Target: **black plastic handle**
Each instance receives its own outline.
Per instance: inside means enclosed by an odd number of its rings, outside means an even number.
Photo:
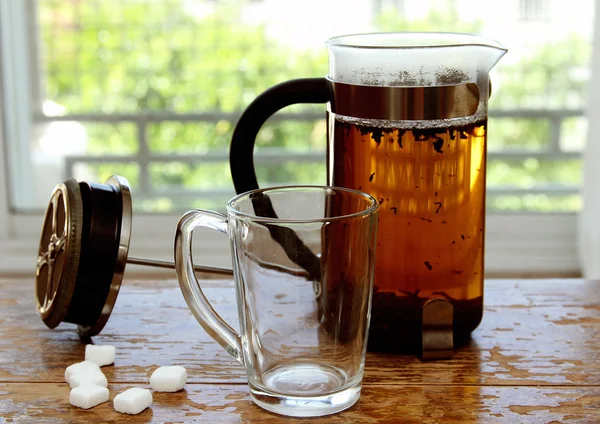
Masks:
[[[272,87],[261,94],[253,101],[243,113],[235,127],[230,148],[230,168],[235,189],[238,194],[259,188],[254,168],[253,153],[256,137],[260,129],[269,117],[286,106],[303,103],[327,103],[330,99],[330,84],[326,78],[307,78],[291,80]],[[302,241],[292,229],[273,225],[266,225],[273,239],[282,246],[288,258],[307,271],[311,280],[320,282],[321,278],[320,260]],[[252,197],[253,206],[257,215],[272,218],[278,218],[267,195],[260,193]]]
[[[270,116],[285,107],[293,104],[320,103],[327,103],[330,99],[330,84],[326,78],[305,78],[292,80],[273,86],[258,96],[245,110],[238,121],[234,130],[230,148],[230,169],[236,193],[241,193],[259,188],[254,168],[253,153],[256,137],[260,129]]]

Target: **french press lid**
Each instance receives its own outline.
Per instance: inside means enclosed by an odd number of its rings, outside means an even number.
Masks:
[[[35,293],[37,309],[44,323],[50,328],[54,328],[62,322],[76,323],[81,336],[95,336],[102,330],[111,314],[122,282],[128,255],[131,232],[132,210],[131,190],[127,180],[119,176],[112,176],[103,184],[68,179],[55,187],[45,213],[38,252]]]

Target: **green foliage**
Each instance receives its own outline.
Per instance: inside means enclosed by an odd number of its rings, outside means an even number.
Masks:
[[[541,160],[532,157],[523,159],[505,160],[491,159],[488,161],[487,170],[488,177],[495,182],[494,186],[509,187],[515,187],[525,189],[532,188],[537,185],[545,186],[578,185],[582,183],[582,177],[580,171],[582,164],[581,159],[571,159],[559,161]]]
[[[581,108],[585,106],[586,100],[585,96],[588,78],[588,69],[591,52],[591,43],[573,34],[566,39],[557,42],[535,47],[532,51],[516,64],[503,66],[498,88],[492,96],[490,101],[491,107],[502,108],[523,108],[556,109]]]
[[[489,118],[488,123],[489,136],[488,139],[488,149],[491,151],[499,151],[504,149],[521,150],[536,150],[543,149],[547,144],[550,133],[550,122],[546,119],[534,119],[514,118]]]
[[[46,0],[41,3],[42,38],[45,46],[46,96],[64,106],[68,112],[143,113],[148,111],[191,112],[235,112],[243,110],[258,94],[274,84],[296,77],[322,76],[327,72],[326,52],[288,48],[269,37],[263,25],[244,25],[240,2],[205,2],[213,7],[198,18],[186,10],[181,1],[149,2],[127,1],[119,3],[118,14],[114,9],[114,2],[71,2]]]
[[[587,69],[591,52],[591,44],[575,35],[559,42],[536,47],[531,53],[515,64],[503,66],[490,101],[490,108],[556,109],[583,109],[586,104]],[[532,158],[516,163],[494,161],[488,164],[488,185],[493,186],[514,186],[525,189],[537,185],[568,186],[580,186],[582,182],[582,160],[568,160],[540,161]],[[515,149],[532,150],[549,148],[548,142],[553,135],[550,120],[532,119],[489,119],[489,150]],[[522,196],[491,196],[488,203],[492,208],[503,210],[532,210],[544,212],[555,211],[577,211],[581,206],[580,195],[558,196],[551,197],[541,194],[529,194]],[[564,119],[559,136],[561,148],[569,150],[580,149],[585,145],[586,127],[581,125],[583,118]]]
[[[270,36],[265,25],[244,24],[244,2],[231,0],[192,2],[177,0],[149,1],[85,1],[39,0],[39,9],[46,97],[65,107],[67,113],[119,113],[142,114],[155,111],[178,113],[224,112],[233,114],[219,121],[149,123],[145,129],[150,151],[157,154],[227,153],[237,113],[244,109],[258,94],[274,84],[297,77],[324,76],[327,71],[327,56],[324,48],[317,50],[291,48]],[[522,60],[512,65],[503,65],[495,83],[490,105],[494,108],[581,108],[585,103],[586,67],[590,53],[589,42],[573,37],[559,42],[536,48]],[[151,185],[160,191],[176,187],[198,190],[233,190],[227,160],[192,166],[181,162],[151,163],[148,170]],[[580,161],[533,162],[526,160],[520,163],[490,161],[488,172],[489,185],[527,187],[542,183],[579,183]],[[374,22],[377,31],[448,31],[477,33],[481,28],[481,21],[464,22],[452,0],[433,9],[424,19],[410,21],[393,9],[386,9]],[[259,135],[256,148],[283,147],[295,151],[321,151],[325,149],[326,127],[322,120],[317,122],[268,122]],[[489,150],[510,148],[533,150],[546,147],[550,129],[548,120],[490,119]],[[138,151],[136,126],[130,123],[117,124],[85,123],[89,138],[88,153],[132,155]],[[297,182],[318,184],[325,182],[325,163],[303,163],[292,161],[258,168],[261,185]],[[491,197],[491,207],[503,209],[534,209],[537,200],[540,210],[577,206],[578,202],[529,197]],[[142,198],[136,205],[146,210],[169,210],[173,208],[214,207],[226,200],[225,196],[211,201],[181,197]],[[139,166],[132,164],[102,164],[90,166],[100,180],[113,173],[127,174],[135,187],[139,180]],[[312,106],[297,106],[293,110],[306,110]],[[322,112],[322,105],[311,108]],[[570,122],[567,129],[576,127]]]
[[[296,77],[324,76],[327,71],[326,51],[291,49],[268,36],[265,25],[244,25],[240,1],[204,2],[198,16],[180,1],[148,2],[120,1],[116,11],[114,2],[69,2],[62,0],[42,0],[40,4],[41,35],[43,40],[46,96],[66,108],[66,113],[142,113],[155,111],[181,113],[218,112],[239,113],[261,92],[275,84]],[[214,122],[167,122],[147,125],[146,134],[150,150],[159,153],[203,153],[214,150],[227,153],[233,130],[235,115],[230,118]],[[163,189],[170,187],[205,188],[232,188],[227,161],[192,167],[179,163],[152,163],[149,172],[153,186]],[[256,146],[285,147],[291,150],[323,150],[325,146],[325,128],[322,122],[283,122],[264,126]],[[85,124],[89,134],[88,153],[93,154],[132,154],[138,150],[135,128],[131,125]],[[284,182],[325,182],[324,172],[314,173],[316,166],[289,163],[261,170],[259,177],[262,184]],[[115,172],[114,164],[92,165],[98,177]],[[176,206],[161,198],[155,206],[161,210]],[[138,175],[129,175],[133,181],[138,181]],[[146,202],[145,207],[156,208]]]
[[[87,154],[92,155],[101,155],[105,154],[120,155],[132,155],[138,152],[138,144],[133,142],[124,143],[123,140],[135,140],[137,131],[135,125],[130,123],[109,124],[99,123],[85,123],[85,129],[87,134],[88,142]]]
[[[423,32],[429,31],[444,32],[477,33],[480,31],[482,23],[478,20],[470,21],[465,21],[459,14],[454,1],[448,0],[434,9],[430,10],[425,18],[417,20],[408,20],[393,7],[389,7],[380,14],[376,19],[376,26],[379,31],[387,32],[398,31]]]

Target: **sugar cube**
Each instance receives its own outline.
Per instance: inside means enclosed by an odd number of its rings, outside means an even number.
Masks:
[[[108,383],[107,379],[104,374],[100,371],[88,371],[76,373],[70,377],[70,387],[73,388],[86,384],[92,384],[104,387],[108,387]]]
[[[73,364],[67,367],[65,371],[65,381],[70,384],[70,379],[72,375],[80,373],[87,372],[100,371],[100,367],[94,362],[88,360]]]
[[[69,400],[71,405],[84,409],[89,409],[109,400],[109,390],[105,387],[92,384],[84,384],[71,389]]]
[[[181,390],[185,386],[187,378],[187,373],[185,368],[181,366],[161,366],[153,372],[150,378],[150,384],[153,390],[159,392],[175,392]]]
[[[100,366],[109,365],[114,363],[115,357],[115,346],[107,345],[97,345],[87,344],[85,351],[85,360],[93,362]]]
[[[149,389],[135,388],[130,388],[119,394],[113,400],[114,409],[118,412],[128,414],[138,414],[150,406],[153,400],[152,394]]]

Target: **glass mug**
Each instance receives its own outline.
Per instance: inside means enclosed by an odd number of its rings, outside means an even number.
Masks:
[[[327,103],[327,185],[357,189],[370,194],[381,203],[369,349],[396,352],[421,352],[424,358],[437,359],[451,356],[454,345],[465,339],[480,323],[483,311],[483,284],[488,100],[491,90],[489,72],[507,51],[498,43],[482,37],[464,34],[438,33],[376,33],[336,37],[328,40],[329,72],[328,77],[292,80],[275,86],[258,96],[243,113],[235,128],[230,149],[230,168],[237,193],[258,188],[252,156],[256,135],[269,116],[286,106],[297,103]]]
[[[375,246],[379,205],[373,197],[355,190],[331,187],[295,186],[251,191],[232,198],[227,204],[227,215],[205,210],[190,210],[179,220],[175,243],[175,261],[178,280],[185,299],[194,316],[211,337],[246,368],[251,398],[256,404],[267,410],[284,415],[304,417],[325,415],[341,411],[351,406],[359,399],[366,353],[374,270]],[[210,228],[229,235],[232,256],[240,329],[239,334],[216,313],[205,296],[195,275],[192,257],[192,231],[198,227]]]

